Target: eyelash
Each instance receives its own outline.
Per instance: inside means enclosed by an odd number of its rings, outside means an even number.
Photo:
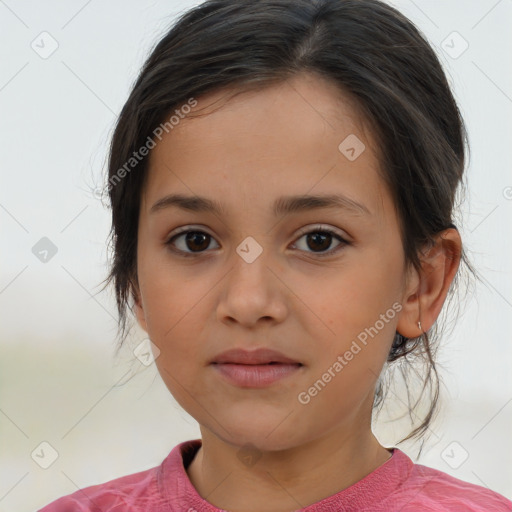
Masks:
[[[345,246],[350,245],[350,243],[343,238],[336,232],[321,225],[319,225],[312,228],[301,230],[298,235],[298,239],[299,239],[308,234],[317,234],[319,233],[331,235],[340,241],[340,243],[335,249],[317,253],[313,252],[309,253],[321,258],[331,256],[341,250]],[[171,251],[183,257],[200,257],[205,251],[193,253],[183,251],[174,247],[173,246],[173,242],[180,236],[190,233],[199,233],[204,234],[213,239],[213,237],[207,233],[199,229],[184,228],[184,229],[172,235],[165,243]]]

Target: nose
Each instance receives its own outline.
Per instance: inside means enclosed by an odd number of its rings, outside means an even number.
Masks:
[[[267,256],[267,251],[263,250],[255,259],[245,257],[243,252],[235,253],[232,259],[233,265],[223,281],[217,309],[217,317],[221,322],[238,323],[246,327],[253,327],[259,323],[278,323],[284,320],[288,312],[286,300],[286,287],[278,275],[280,272]]]

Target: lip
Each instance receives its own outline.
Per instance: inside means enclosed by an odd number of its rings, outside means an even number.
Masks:
[[[277,363],[257,365],[253,365],[226,363],[212,363],[212,368],[219,373],[231,383],[239,387],[256,388],[262,388],[273,384],[281,380],[289,377],[300,371],[304,367],[299,363],[294,364],[286,363]]]
[[[227,364],[225,363],[244,365],[263,365],[271,363],[279,363],[297,365],[301,365],[300,362],[287,357],[283,354],[274,350],[266,348],[260,348],[252,351],[248,351],[243,349],[233,349],[220,353],[212,359],[211,364]]]
[[[266,387],[295,374],[301,370],[303,364],[285,356],[281,353],[274,350],[263,348],[251,351],[247,351],[242,349],[235,349],[229,350],[220,354],[213,359],[210,364],[212,368],[233,384],[239,387],[258,388]]]

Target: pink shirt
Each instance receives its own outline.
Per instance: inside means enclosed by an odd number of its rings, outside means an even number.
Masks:
[[[422,465],[416,464],[401,450],[395,447],[391,458],[371,473],[350,487],[300,510],[307,512],[416,512],[420,511],[437,512],[512,512],[512,502],[499,494],[484,487],[462,481],[442,472]],[[217,512],[222,510],[205,501],[197,492],[191,483],[185,470],[201,445],[201,440],[197,439],[178,444],[158,467],[115,479],[105,483],[88,487],[58,499],[43,508],[39,512],[177,512]]]

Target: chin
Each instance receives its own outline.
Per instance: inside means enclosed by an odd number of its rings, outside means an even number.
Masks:
[[[227,418],[214,425],[213,433],[225,442],[238,447],[242,450],[253,450],[262,452],[267,451],[277,451],[286,450],[302,444],[306,441],[308,436],[302,434],[297,428],[297,422],[287,421],[292,416],[283,421],[287,414],[281,414],[279,418],[274,417],[248,416],[241,420],[240,417],[234,419],[230,422]],[[219,424],[225,427],[225,429],[219,428]]]

